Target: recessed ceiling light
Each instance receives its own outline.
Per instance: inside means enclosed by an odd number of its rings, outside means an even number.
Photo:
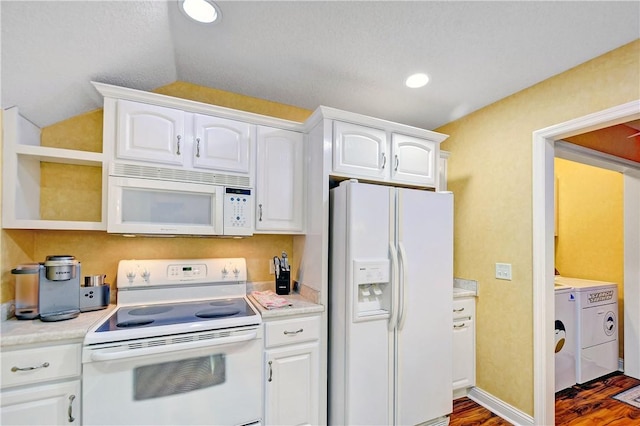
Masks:
[[[180,6],[183,12],[192,19],[198,22],[207,24],[212,23],[220,18],[220,11],[217,5],[211,1],[207,0],[180,0]]]
[[[426,74],[422,73],[417,73],[408,77],[405,82],[406,86],[410,88],[417,88],[425,86],[429,81],[429,77]]]

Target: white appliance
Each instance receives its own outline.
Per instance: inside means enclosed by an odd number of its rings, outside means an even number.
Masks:
[[[565,277],[556,277],[556,282],[573,287],[576,299],[576,316],[577,332],[576,355],[576,382],[581,384],[618,370],[619,347],[618,342],[618,304],[617,285],[612,283]]]
[[[448,424],[448,416],[452,411],[452,339],[453,277],[453,194],[357,183],[353,181],[344,181],[330,192],[331,214],[330,316],[329,411],[330,425],[389,425]]]
[[[554,348],[555,368],[555,392],[568,388],[576,384],[576,342],[575,297],[573,288],[562,284],[555,284],[555,344]]]
[[[234,188],[211,184],[175,181],[158,178],[144,178],[109,175],[108,198],[107,231],[113,233],[143,234],[214,235],[244,236],[253,234],[254,225],[253,220],[254,203],[252,190],[248,188]],[[129,169],[144,169],[144,166],[115,164],[111,165],[112,173],[135,174]],[[140,173],[152,174],[153,170],[166,170],[160,168],[146,167],[152,171]]]
[[[117,309],[104,321],[91,328],[83,341],[82,360],[82,425],[173,425],[214,424],[237,425],[260,424],[262,415],[262,342],[261,317],[246,298],[246,266],[244,258],[228,259],[134,260],[120,260],[117,277],[118,297]]]

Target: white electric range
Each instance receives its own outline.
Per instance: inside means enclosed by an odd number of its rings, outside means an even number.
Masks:
[[[117,278],[117,309],[105,320],[91,328],[85,337],[82,356],[83,368],[83,424],[216,424],[235,425],[260,424],[262,412],[262,342],[261,317],[246,297],[246,261],[241,258],[224,259],[150,260],[124,260],[119,262]]]

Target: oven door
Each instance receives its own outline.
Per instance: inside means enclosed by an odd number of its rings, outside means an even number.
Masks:
[[[107,231],[113,233],[150,234],[223,235],[223,187],[219,186],[136,178],[109,176]]]
[[[193,425],[197,424],[234,425],[260,424],[262,412],[262,341],[260,328],[245,327],[232,332],[217,332],[221,337],[200,340],[205,333],[199,333],[195,335],[173,336],[166,338],[143,339],[126,343],[103,344],[83,348],[82,399],[82,423],[86,425]],[[164,340],[165,344],[157,343]]]

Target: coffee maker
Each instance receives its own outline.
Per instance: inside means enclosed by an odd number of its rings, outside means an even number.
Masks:
[[[45,262],[40,264],[39,271],[39,308],[40,320],[45,322],[58,321],[74,318],[78,316],[80,312],[79,305],[79,292],[81,272],[81,266],[80,262],[76,260],[74,256],[66,255],[54,255],[47,256]]]

